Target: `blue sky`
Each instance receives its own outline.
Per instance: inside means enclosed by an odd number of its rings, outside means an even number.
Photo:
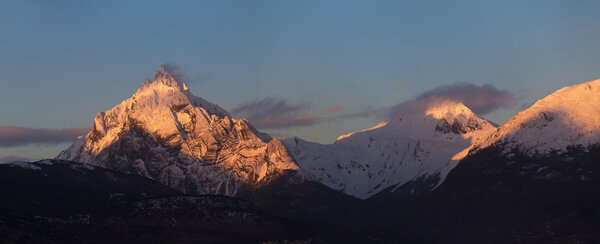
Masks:
[[[151,77],[159,64],[168,63],[178,65],[193,93],[230,110],[244,104],[266,98],[281,99],[290,104],[302,104],[306,114],[316,114],[331,107],[339,107],[339,114],[383,109],[416,97],[429,90],[459,81],[479,85],[490,84],[499,90],[513,92],[514,97],[509,104],[483,115],[498,123],[503,123],[526,105],[564,86],[600,78],[600,30],[600,1],[32,1],[0,0],[0,125],[52,129],[90,127],[96,113],[110,108],[133,94],[146,77]],[[358,118],[330,120],[305,126],[265,129],[279,135],[294,135],[321,142],[332,142],[339,135],[373,126],[383,119],[379,116],[366,116]],[[69,142],[55,144],[46,143],[24,146],[0,147],[0,157],[18,156],[34,158],[52,157]]]

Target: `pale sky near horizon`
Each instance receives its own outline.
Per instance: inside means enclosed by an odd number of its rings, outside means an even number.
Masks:
[[[275,135],[288,136],[296,135],[309,140],[331,144],[339,135],[375,126],[383,118],[375,113],[363,113],[388,108],[442,86],[461,82],[481,86],[487,84],[513,95],[507,104],[482,115],[500,125],[538,99],[562,87],[600,78],[600,16],[600,1],[84,1],[0,0],[0,126],[55,129],[91,127],[95,114],[111,108],[132,95],[145,79],[153,76],[158,65],[166,63],[177,65],[193,93],[229,110],[260,101],[290,109],[286,115],[322,115],[347,119],[326,119],[292,127],[260,128]],[[40,143],[25,145],[0,144],[0,157],[37,159],[54,156],[70,142]]]

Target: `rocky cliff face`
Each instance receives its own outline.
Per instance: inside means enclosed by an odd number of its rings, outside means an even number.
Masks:
[[[246,119],[232,119],[230,114],[222,108],[192,94],[187,86],[179,80],[177,75],[160,66],[153,80],[146,80],[133,96],[111,109],[97,114],[92,130],[85,136],[80,138],[66,150],[60,153],[57,158],[90,164],[124,172],[146,176],[183,192],[193,194],[209,194],[234,195],[242,188],[252,188],[265,183],[279,175],[292,174],[297,181],[303,181],[307,175],[298,167],[281,142],[257,131]]]

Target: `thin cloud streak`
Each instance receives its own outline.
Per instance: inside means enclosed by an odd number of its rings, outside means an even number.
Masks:
[[[291,115],[306,111],[310,108],[310,104],[303,104],[291,103],[284,99],[279,99],[271,97],[267,97],[262,99],[256,99],[250,102],[234,107],[231,111],[232,113],[237,114],[243,115],[247,118],[260,117],[265,117],[273,115]]]
[[[341,111],[343,108],[339,106],[330,106],[326,108],[320,112],[318,113],[321,114],[327,114],[329,113]]]
[[[3,163],[7,163],[17,161],[28,161],[26,162],[34,161],[34,159],[20,156],[14,155],[7,155],[9,156],[0,157],[0,164]]]
[[[257,99],[237,106],[230,110],[232,113],[240,117],[248,119],[255,127],[262,129],[277,129],[293,127],[308,126],[341,119],[352,119],[371,116],[375,113],[369,111],[362,111],[354,113],[350,113],[330,115],[344,110],[339,106],[330,106],[316,113],[307,113],[311,106],[309,103],[292,103],[284,99],[279,99],[271,97],[267,97],[262,99]]]
[[[358,112],[348,113],[341,114],[337,115],[333,118],[334,120],[345,119],[351,119],[364,118],[374,116],[376,116],[380,114],[380,112],[381,111],[370,108],[365,108],[367,109]]]
[[[254,126],[258,128],[271,129],[276,129],[289,127],[302,126],[309,126],[321,122],[324,118],[319,116],[311,115],[295,115],[291,116],[271,116],[263,118],[254,118],[250,120]]]
[[[84,135],[91,130],[88,128],[75,128],[57,129],[35,128],[28,128],[13,126],[0,126],[0,147],[14,147],[32,144],[54,144],[58,143],[71,142],[79,136]]]
[[[305,113],[310,107],[310,105],[306,103],[301,104],[288,102],[286,99],[279,99],[271,97],[267,97],[262,99],[257,99],[234,107],[231,111],[232,113],[247,119],[251,121],[253,125],[259,128],[267,128],[271,129],[298,126],[306,126],[314,124],[324,118],[318,115]]]

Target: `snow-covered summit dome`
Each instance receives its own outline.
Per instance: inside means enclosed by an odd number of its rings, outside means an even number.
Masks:
[[[393,191],[402,187],[409,182],[416,183],[421,186],[408,190],[409,194],[431,190],[443,181],[448,172],[466,155],[472,144],[484,138],[495,130],[495,126],[474,113],[462,103],[438,99],[440,100],[416,101],[403,104],[393,119],[388,122],[383,122],[371,128],[341,136],[332,144],[325,145],[304,141],[298,138],[287,139],[283,141],[301,167],[316,176],[323,184],[350,195],[365,199],[385,190]]]
[[[581,146],[585,148],[591,145],[600,143],[600,79],[581,84],[565,87],[543,98],[524,111],[518,113],[483,142],[475,147],[482,148],[498,144],[507,144],[512,148],[516,148],[525,153],[533,155],[539,153],[543,154],[555,151],[563,151],[572,146]]]

